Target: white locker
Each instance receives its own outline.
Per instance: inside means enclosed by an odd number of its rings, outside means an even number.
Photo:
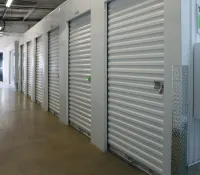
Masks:
[[[60,107],[60,103],[59,84],[60,83],[59,76],[59,28],[57,28],[49,32],[48,41],[48,101],[49,111],[56,115],[57,116],[59,116]]]
[[[25,76],[24,78],[24,56],[25,54],[24,49],[24,45],[21,45],[20,53],[21,59],[21,91],[24,92],[25,81],[24,80]]]
[[[42,105],[43,101],[43,53],[42,55],[43,47],[43,37],[41,36],[37,38],[36,39],[36,102],[41,105]]]
[[[28,42],[27,45],[27,92],[28,96],[31,96],[32,84],[31,67],[31,58],[32,52],[31,54],[32,48],[32,42]]]
[[[90,137],[91,133],[91,21],[90,12],[75,19],[70,22],[69,46],[69,116],[70,124],[80,131],[86,135]]]
[[[116,0],[108,3],[108,148],[131,163],[138,165],[150,172],[153,171],[158,174],[162,174],[163,168],[163,143],[164,137],[163,133],[164,127],[164,68],[164,0]]]

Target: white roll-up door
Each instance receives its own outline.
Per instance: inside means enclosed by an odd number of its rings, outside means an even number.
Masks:
[[[91,73],[91,24],[90,13],[88,13],[75,19],[70,22],[70,29],[69,52],[69,118],[71,125],[88,136],[90,137],[91,133],[91,83],[90,79]]]
[[[60,106],[60,102],[59,85],[60,81],[59,80],[59,28],[57,28],[49,32],[48,43],[49,43],[48,48],[49,53],[48,56],[49,60],[48,61],[48,97],[49,111],[53,113],[57,116],[59,116]]]
[[[32,83],[31,68],[31,59],[32,51],[31,53],[32,49],[32,42],[28,42],[27,45],[27,92],[28,96],[31,96]]]
[[[41,36],[36,39],[36,102],[40,104],[41,105],[42,105],[43,99],[43,56],[42,52],[43,48],[43,43],[42,39],[43,40],[42,36]]]
[[[24,91],[24,85],[25,87],[24,80],[24,56],[25,54],[24,49],[24,45],[21,45],[20,56],[21,54],[21,89],[23,93]]]
[[[163,0],[117,0],[108,3],[108,145],[110,150],[121,156],[125,159],[142,167],[146,167],[146,171],[153,171],[162,175],[163,167],[163,143],[164,137],[163,133],[164,117],[164,97],[163,93],[164,87],[164,4]]]

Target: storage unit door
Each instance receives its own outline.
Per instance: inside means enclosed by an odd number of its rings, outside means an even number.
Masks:
[[[27,45],[27,92],[28,96],[31,96],[32,83],[31,68],[31,57],[32,53],[31,55],[32,46],[32,42],[28,42]]]
[[[69,119],[71,124],[77,129],[85,134],[90,137],[91,131],[91,84],[90,80],[91,72],[91,28],[90,13],[88,13],[70,22],[69,53]]]
[[[42,53],[43,47],[42,36],[41,36],[36,39],[36,102],[40,104],[41,105],[42,105],[43,99],[43,57]]]
[[[163,0],[142,0],[138,1],[128,0],[111,1],[108,5],[108,146],[111,151],[123,157],[123,158],[144,168],[149,172],[153,171],[158,174],[162,174],[163,168],[163,147],[164,99],[163,91],[164,89],[164,4]]]
[[[24,85],[25,87],[24,80],[24,53],[25,55],[24,50],[24,45],[21,45],[21,49],[20,53],[21,57],[21,91],[24,92]]]
[[[48,98],[49,110],[57,116],[59,116],[60,106],[60,102],[59,85],[60,81],[59,80],[59,28],[57,28],[55,29],[49,33],[49,38],[48,36],[49,42],[48,40],[49,46],[48,51],[49,49],[48,71]]]

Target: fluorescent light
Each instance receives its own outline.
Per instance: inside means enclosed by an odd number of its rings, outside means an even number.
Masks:
[[[14,0],[7,0],[6,7],[10,7],[13,1]]]

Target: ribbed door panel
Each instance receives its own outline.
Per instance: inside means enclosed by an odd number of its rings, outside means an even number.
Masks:
[[[48,85],[49,91],[48,89],[49,97],[48,95],[49,110],[53,113],[58,116],[59,115],[60,107],[60,103],[59,84],[59,45],[59,28],[57,28],[55,29],[49,33],[49,38],[48,36],[49,42],[48,40],[49,46],[49,51],[48,72],[48,81],[49,81]]]
[[[108,141],[109,149],[115,152],[126,159],[132,162],[136,162],[157,173],[162,175],[163,167],[163,136],[164,114],[164,96],[154,89],[154,81],[164,82],[164,4],[163,0],[148,0],[142,1],[124,0],[126,1],[117,0],[109,3],[108,6]]]
[[[43,47],[42,36],[41,36],[36,39],[36,98],[37,104],[38,102],[41,106],[42,105],[43,99],[43,57],[42,53]]]
[[[24,45],[21,45],[21,55],[20,53],[21,57],[21,89],[23,93],[24,91],[25,82],[24,79],[24,56],[25,54],[24,49]]]
[[[91,30],[90,13],[88,13],[70,22],[70,30],[69,53],[69,119],[71,124],[79,130],[85,134],[90,137],[91,133],[91,83],[89,79],[88,79],[91,75]]]
[[[31,67],[31,58],[32,52],[31,54],[32,48],[32,42],[28,42],[27,45],[27,90],[28,96],[31,96],[32,84]]]

